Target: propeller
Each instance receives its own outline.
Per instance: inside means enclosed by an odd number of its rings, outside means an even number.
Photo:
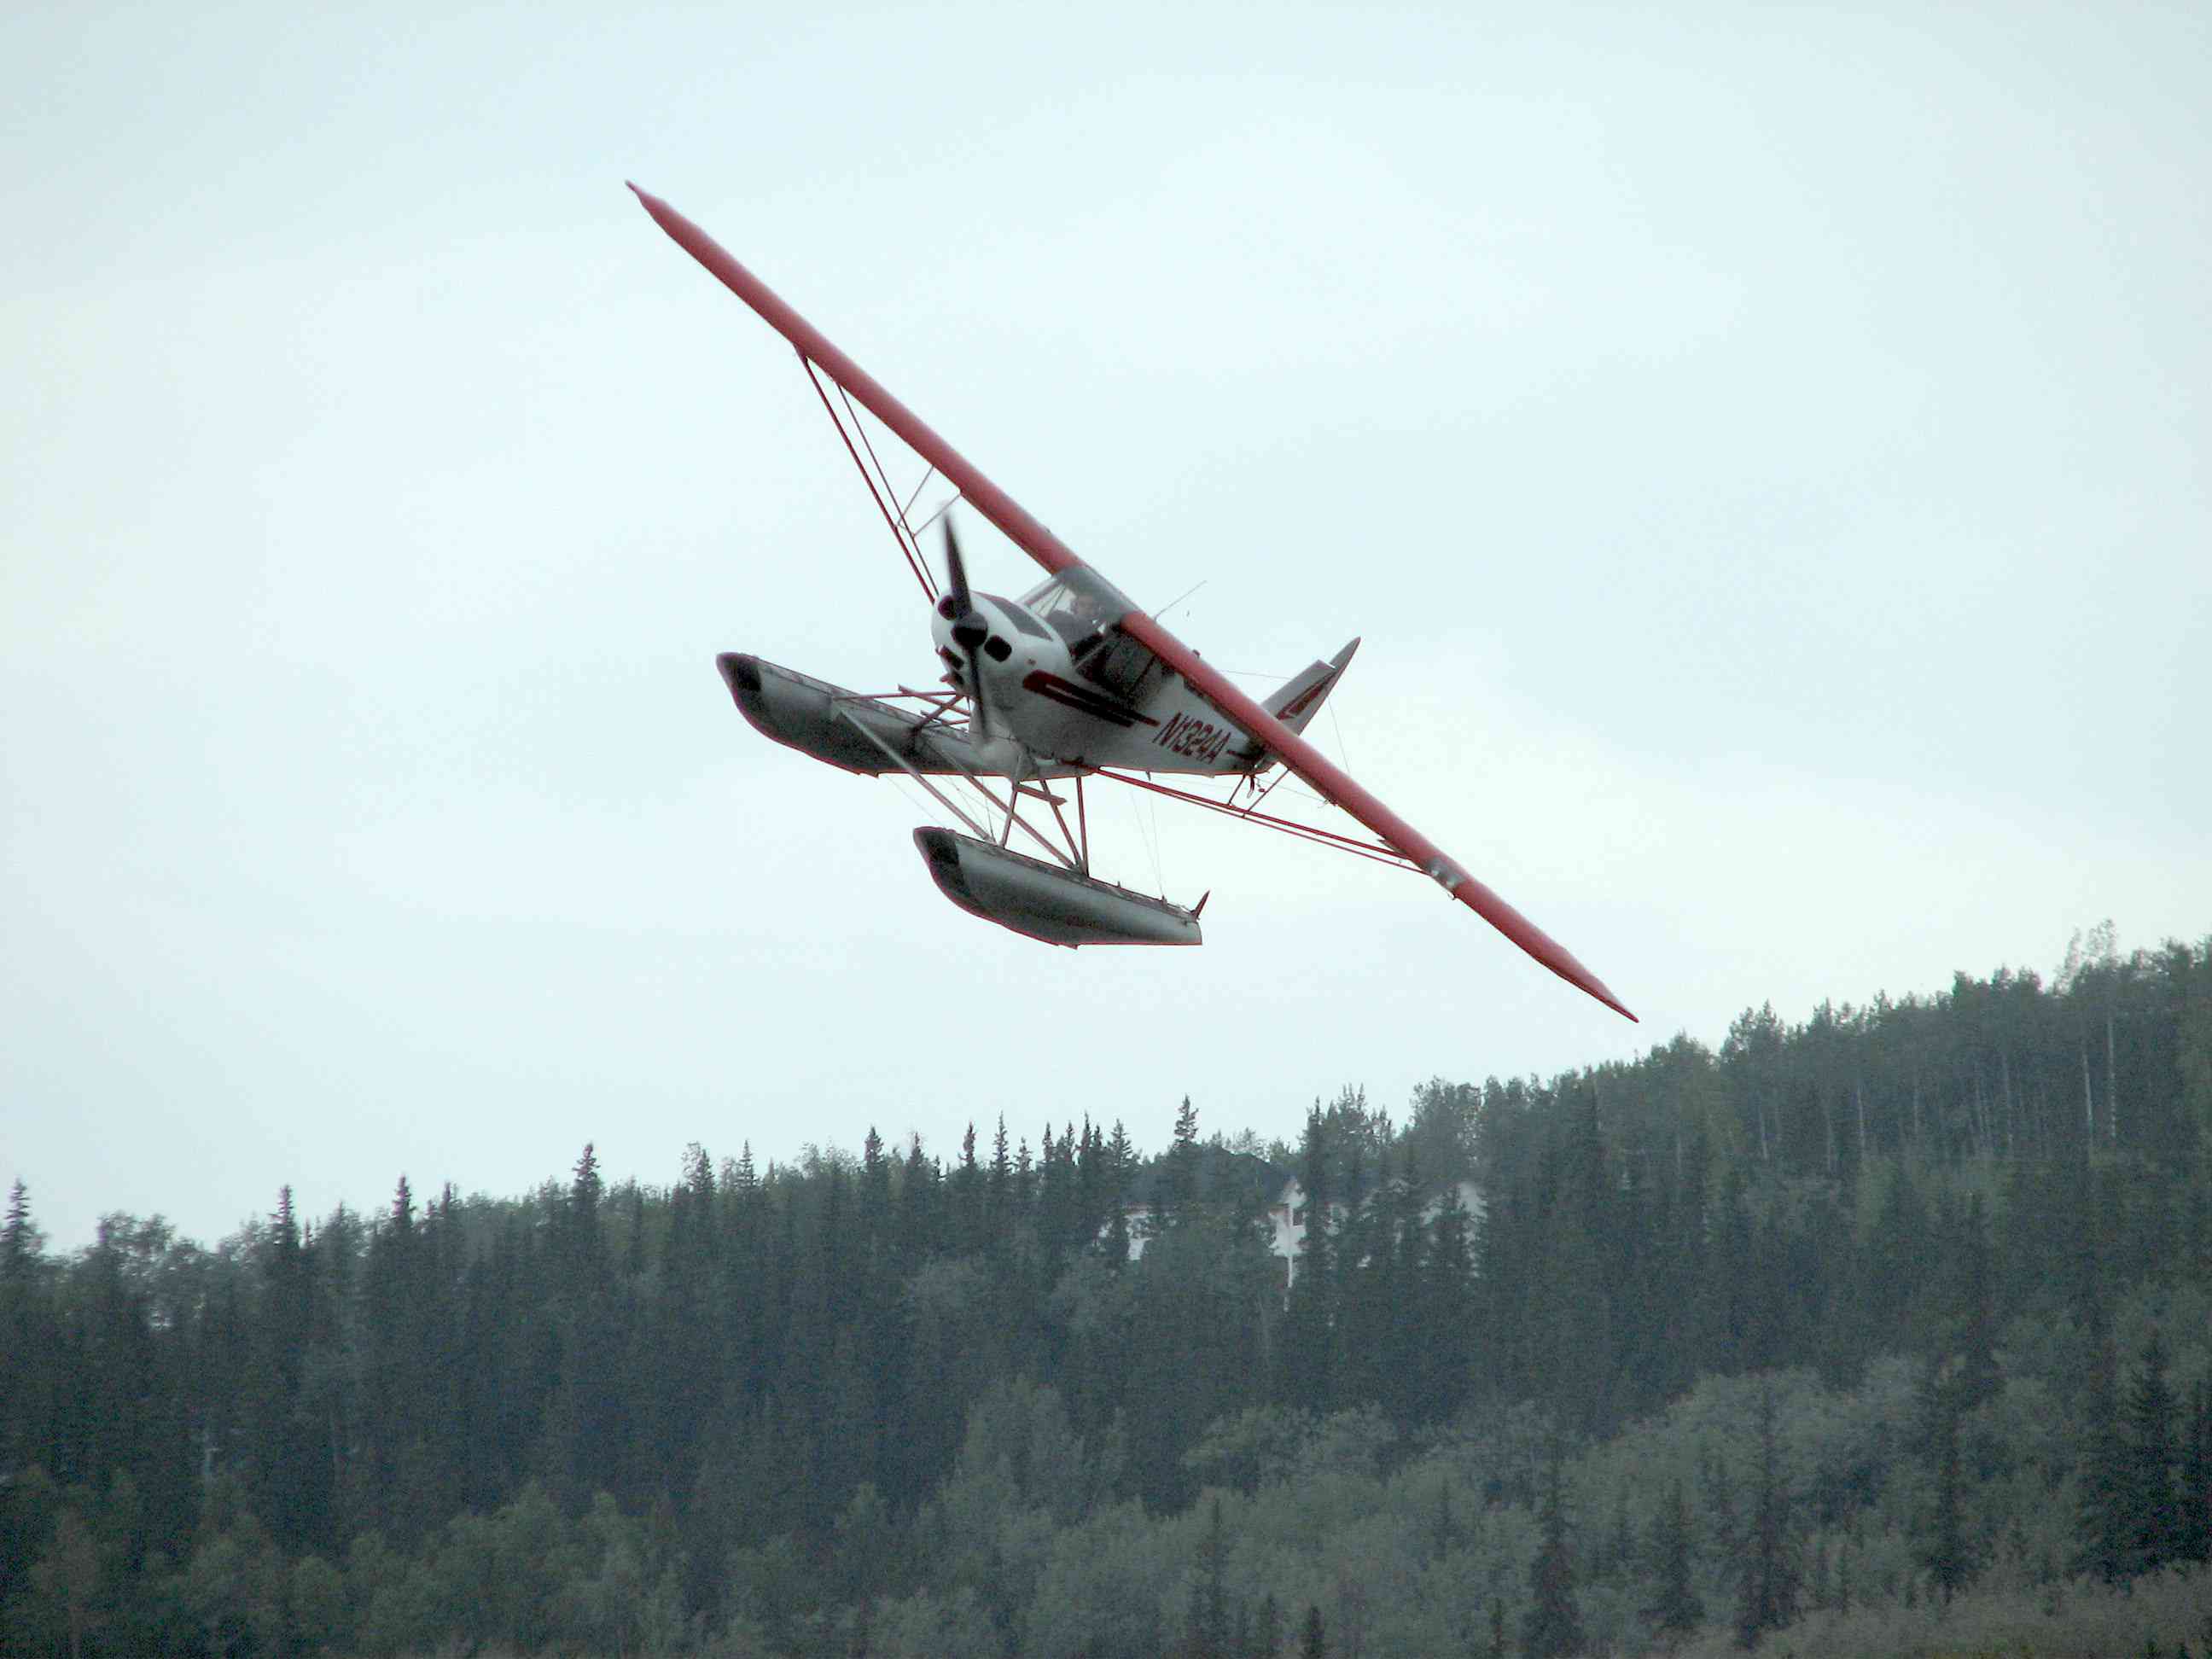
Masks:
[[[989,632],[989,623],[975,605],[951,520],[949,516],[942,522],[951,610],[947,613],[951,637],[966,654],[968,667],[966,677],[974,706],[975,722],[980,732],[988,736],[992,727],[980,659],[981,648]]]

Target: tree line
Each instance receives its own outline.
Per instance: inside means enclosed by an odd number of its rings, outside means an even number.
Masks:
[[[447,1645],[525,1652],[1225,1654],[1642,1650],[1715,1637],[1747,1646],[1800,1620],[1980,1595],[2153,1583],[2205,1560],[2212,1451],[2212,940],[2119,958],[2106,934],[2079,940],[2057,977],[2010,972],[1790,1023],[1748,1010],[1714,1049],[1683,1036],[1634,1061],[1539,1079],[1423,1085],[1398,1122],[1352,1088],[1313,1107],[1297,1145],[1201,1134],[1187,1100],[1160,1154],[1141,1154],[1122,1123],[1047,1121],[1032,1144],[1000,1122],[949,1155],[878,1139],[768,1167],[688,1146],[669,1184],[608,1183],[588,1146],[568,1176],[510,1200],[398,1188],[378,1212],[299,1217],[285,1192],[268,1218],[207,1249],[153,1219],[112,1215],[89,1249],[50,1255],[19,1182],[0,1236],[0,1630],[11,1653],[411,1653]],[[1284,1174],[1297,1175],[1310,1224],[1287,1293],[1261,1212]],[[1148,1202],[1137,1253],[1127,1206]]]

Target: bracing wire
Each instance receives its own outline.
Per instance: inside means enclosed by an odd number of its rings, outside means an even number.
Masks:
[[[1146,801],[1146,806],[1152,817],[1152,845],[1157,885],[1155,890],[1161,898],[1165,899],[1165,886],[1163,854],[1158,823],[1158,811],[1157,798],[1147,795]]]
[[[1132,818],[1138,839],[1144,847],[1154,866],[1158,893],[1164,898],[1164,880],[1159,848],[1156,802],[1147,795],[1141,802],[1133,797],[1129,798]]]

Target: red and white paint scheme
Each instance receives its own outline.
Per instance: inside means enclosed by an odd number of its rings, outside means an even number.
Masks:
[[[1359,641],[1310,665],[1263,701],[1255,701],[1115,588],[690,220],[633,184],[640,202],[666,234],[793,345],[933,610],[932,635],[945,689],[860,695],[738,653],[718,659],[737,706],[767,736],[850,771],[911,775],[969,830],[918,830],[915,842],[941,889],[962,908],[1032,937],[1063,944],[1198,944],[1203,899],[1188,909],[1092,878],[1084,787],[1089,778],[1132,786],[1425,874],[1553,973],[1628,1018],[1631,1012],[1575,957],[1331,762],[1301,734],[1341,677]],[[863,409],[942,481],[1043,568],[1046,580],[1015,599],[971,590],[949,518],[944,518],[945,584],[940,592],[918,540],[944,508],[916,526],[908,516],[923,485],[901,498],[859,413]],[[1261,810],[1284,775],[1291,775],[1367,833],[1354,835]],[[1225,799],[1182,786],[1200,778],[1230,781]],[[1017,829],[1046,856],[1014,850]]]

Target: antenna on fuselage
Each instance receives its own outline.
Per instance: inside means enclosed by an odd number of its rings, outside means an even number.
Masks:
[[[1153,620],[1158,621],[1177,605],[1181,605],[1205,586],[1209,579],[1201,579],[1184,593],[1152,614]]]

